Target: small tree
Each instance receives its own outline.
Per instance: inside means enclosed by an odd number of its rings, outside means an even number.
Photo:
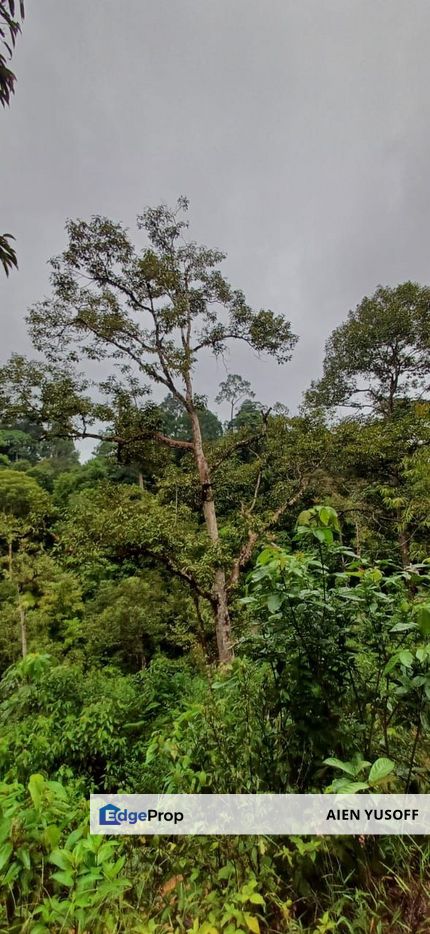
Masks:
[[[226,380],[220,383],[220,390],[216,398],[216,402],[221,403],[225,401],[230,404],[230,424],[233,423],[236,407],[239,403],[245,399],[254,399],[256,394],[252,391],[250,381],[243,379],[239,374],[229,374]]]
[[[201,354],[221,355],[230,341],[244,342],[259,353],[269,353],[279,364],[289,361],[296,339],[284,317],[269,310],[253,311],[241,291],[233,290],[218,268],[225,254],[184,240],[187,225],[182,216],[189,206],[186,198],[180,198],[176,210],[170,210],[164,205],[145,211],[138,219],[138,227],[146,232],[150,245],[137,251],[123,227],[103,217],[68,222],[69,245],[62,255],[52,261],[52,296],[32,309],[29,319],[35,347],[45,353],[51,363],[59,362],[66,375],[55,388],[46,391],[57,422],[63,418],[73,436],[112,439],[119,447],[150,438],[156,443],[192,453],[198,475],[202,512],[210,545],[213,579],[209,596],[215,617],[219,659],[227,662],[232,655],[226,572],[223,562],[211,469],[201,426],[201,399],[194,392],[194,371]],[[122,419],[120,432],[108,434],[88,430],[96,414],[102,414],[102,407],[93,407],[74,391],[69,367],[84,357],[95,362],[109,361],[119,369],[121,380],[114,385],[123,413],[128,412],[128,423]],[[146,394],[148,384],[164,387],[182,409],[190,423],[190,439],[176,438],[163,432],[157,419],[158,407],[139,408],[139,398]],[[16,372],[28,379],[29,366],[18,363]],[[83,426],[78,430],[73,417],[77,409],[83,417]],[[243,560],[249,559],[249,549],[243,552]],[[137,400],[131,414],[131,400]],[[41,382],[34,367],[35,380]],[[232,448],[222,454],[227,458]]]

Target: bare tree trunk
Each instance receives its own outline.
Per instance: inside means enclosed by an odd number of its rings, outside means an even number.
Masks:
[[[220,568],[215,571],[214,592],[216,599],[216,634],[219,659],[220,663],[228,663],[233,659],[234,655],[233,648],[231,642],[231,626],[228,605],[226,582],[226,577],[224,569]]]
[[[18,605],[18,609],[20,624],[21,648],[22,653],[22,657],[25,658],[27,654],[27,629],[25,613],[24,608],[20,602]]]
[[[398,532],[398,538],[401,555],[403,569],[410,565],[409,540],[404,531],[401,527]]]
[[[144,482],[144,480],[142,472],[139,469],[138,476],[138,482],[139,486],[142,491],[145,489]]]
[[[203,503],[203,511],[207,532],[212,543],[216,545],[219,541],[219,533],[211,480],[209,467],[204,453],[200,425],[197,412],[190,410],[190,416],[192,425],[194,452],[201,487]],[[231,625],[228,606],[228,598],[226,576],[223,567],[218,567],[215,571],[213,586],[213,601],[212,605],[214,610],[218,653],[220,663],[227,663],[232,660],[234,654],[231,642]]]

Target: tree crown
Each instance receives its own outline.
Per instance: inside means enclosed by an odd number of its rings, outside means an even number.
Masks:
[[[313,383],[307,395],[308,401],[325,406],[348,406],[361,409],[367,408],[381,414],[392,414],[398,400],[422,397],[430,388],[430,288],[411,282],[406,282],[394,288],[379,286],[373,296],[364,298],[354,311],[350,311],[347,320],[334,330],[326,345],[323,376],[319,381]]]

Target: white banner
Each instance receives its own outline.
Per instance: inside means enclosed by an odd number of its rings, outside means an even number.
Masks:
[[[417,835],[430,834],[430,795],[362,794],[357,795],[311,794],[296,795],[260,794],[252,795],[218,794],[118,795],[99,794],[91,795],[90,806],[91,834],[152,835],[328,835],[404,834]]]

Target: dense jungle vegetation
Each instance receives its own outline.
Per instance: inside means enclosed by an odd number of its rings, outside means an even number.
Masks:
[[[408,282],[365,298],[328,339],[322,377],[311,385],[299,414],[290,415],[282,390],[284,369],[297,342],[285,318],[268,310],[254,311],[219,271],[224,255],[187,240],[184,198],[175,209],[149,208],[138,220],[138,248],[123,227],[103,217],[68,222],[68,248],[52,262],[52,295],[30,310],[28,322],[36,353],[34,361],[16,355],[0,370],[0,669],[0,930],[16,932],[193,932],[199,934],[254,932],[417,932],[429,930],[429,850],[426,838],[254,838],[90,837],[88,825],[89,792],[195,792],[428,791],[430,706],[430,407],[430,289]],[[249,382],[234,372],[234,348],[239,342],[279,364],[280,403],[266,411]],[[230,408],[224,423],[204,395],[204,364],[211,353],[225,358],[229,372],[215,402]],[[74,443],[93,438],[94,455],[81,463]]]

